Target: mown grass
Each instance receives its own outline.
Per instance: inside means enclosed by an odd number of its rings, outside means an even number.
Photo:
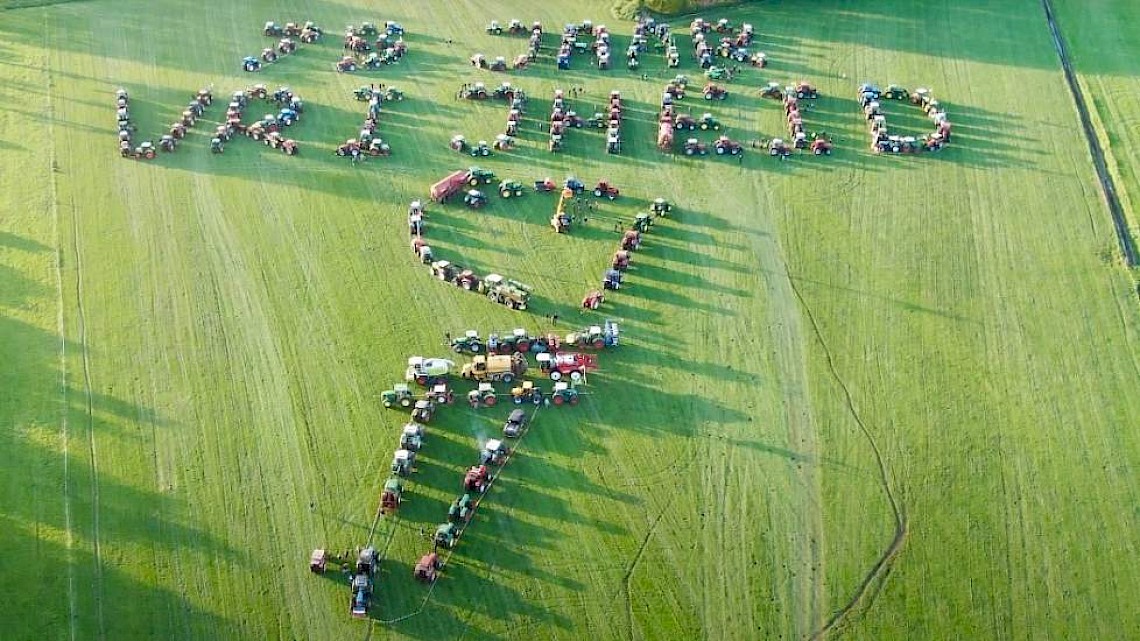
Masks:
[[[431,280],[408,254],[403,209],[437,177],[471,162],[445,150],[451,133],[490,139],[503,123],[505,108],[454,101],[460,82],[498,79],[465,66],[471,52],[513,56],[525,43],[482,33],[487,19],[610,22],[604,1],[560,5],[421,3],[374,13],[360,4],[317,1],[283,4],[87,3],[6,13],[0,59],[9,105],[0,117],[4,193],[2,352],[0,420],[8,463],[0,473],[6,638],[334,638],[357,634],[388,638],[807,638],[853,598],[897,530],[883,479],[902,508],[905,545],[842,626],[850,638],[1113,638],[1138,624],[1127,598],[1140,581],[1129,558],[1137,505],[1133,344],[1138,320],[1129,276],[1104,257],[1114,242],[1037,3],[1026,0],[946,6],[780,2],[723,13],[758,25],[772,68],[745,72],[717,113],[740,140],[778,133],[782,115],[747,91],[767,80],[811,79],[825,94],[809,114],[811,128],[833,132],[840,148],[831,159],[684,160],[653,151],[652,109],[668,72],[652,57],[640,74],[599,72],[581,63],[559,75],[546,63],[510,79],[533,95],[531,116],[541,118],[555,86],[582,85],[585,115],[616,86],[632,105],[625,155],[606,157],[600,133],[571,131],[568,152],[552,158],[531,126],[518,152],[482,164],[526,182],[546,175],[612,179],[624,192],[567,238],[544,227],[554,201],[534,194],[474,214],[451,206],[433,208],[427,233],[440,255],[535,284],[535,314],[519,315]],[[676,201],[678,213],[650,232],[625,290],[611,297],[604,314],[621,319],[627,346],[606,354],[580,408],[542,411],[419,615],[393,625],[350,621],[339,575],[316,579],[304,567],[311,547],[349,548],[364,541],[402,417],[376,402],[410,354],[440,355],[444,331],[550,327],[541,315],[558,311],[562,329],[604,317],[575,310],[617,242],[611,227],[659,194]],[[263,21],[313,18],[334,32],[344,23],[395,18],[408,26],[412,52],[402,65],[359,77],[332,73],[336,44],[308,47],[255,79],[292,85],[310,106],[295,132],[303,154],[294,160],[242,141],[213,157],[201,126],[177,154],[150,165],[118,160],[112,138],[111,91],[127,86],[141,130],[157,133],[201,85],[224,92],[256,80],[236,71],[238,59],[260,47]],[[388,545],[376,618],[416,613],[425,593],[408,575],[427,545],[418,534],[441,520],[480,438],[497,430],[505,410],[475,413],[456,406],[440,414],[398,520],[380,524],[376,538]],[[852,89],[863,79],[934,87],[955,120],[955,146],[934,158],[879,158],[867,153]],[[367,79],[398,84],[409,96],[384,116],[394,157],[353,168],[330,154],[336,141],[354,134],[363,111],[349,91]],[[897,106],[899,126],[923,123]],[[629,26],[611,24],[621,51]]]

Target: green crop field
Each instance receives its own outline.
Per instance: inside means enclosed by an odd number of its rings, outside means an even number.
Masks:
[[[806,112],[807,127],[835,137],[833,157],[798,154],[784,163],[748,148],[742,160],[660,154],[654,144],[660,90],[673,73],[655,53],[634,73],[623,65],[632,24],[615,18],[604,0],[366,3],[361,0],[0,2],[0,640],[511,639],[1127,639],[1139,636],[1137,534],[1140,527],[1140,316],[1134,274],[1124,263],[1039,1],[772,0],[704,13],[755,24],[770,67],[742,70],[717,104],[687,96],[681,111],[711,111],[742,142],[782,134],[783,111],[755,92],[765,81],[811,80],[824,95]],[[567,331],[608,318],[621,322],[622,346],[603,352],[578,407],[540,409],[432,588],[410,576],[483,440],[498,433],[508,408],[445,407],[435,420],[397,516],[373,519],[405,413],[382,408],[378,393],[401,379],[408,355],[448,356],[445,331]],[[608,179],[623,191],[566,235],[549,230],[555,195],[533,193],[474,212],[455,204],[429,206],[426,234],[438,257],[534,285],[532,310],[518,313],[434,280],[409,252],[405,208],[446,173],[475,163],[446,149],[451,134],[492,140],[507,119],[504,103],[457,100],[461,83],[508,79],[532,96],[517,149],[478,162],[502,177]],[[1056,12],[1134,234],[1140,112],[1134,2],[1056,0]],[[955,125],[950,148],[912,157],[872,155],[855,92],[860,81],[932,87]],[[242,139],[211,155],[208,140],[230,92],[256,82],[289,86],[305,100],[295,159]],[[200,87],[213,86],[217,99],[177,152],[146,163],[116,154],[114,89],[127,88],[139,132],[158,136]],[[606,155],[603,131],[570,130],[563,153],[547,153],[543,123],[555,87],[584,89],[570,104],[587,118],[618,88],[626,106],[622,154]],[[401,21],[410,51],[400,64],[350,75],[333,72],[345,23]],[[371,540],[384,552],[370,621],[351,619],[345,575],[309,573],[311,549],[351,550]],[[648,233],[623,286],[595,313],[577,308],[607,266],[621,227],[658,195],[676,204]],[[351,90],[368,81],[399,86],[407,99],[386,105],[379,130],[394,154],[353,165],[332,150],[358,131],[366,109]],[[577,56],[570,71],[555,71],[550,53],[561,25],[588,18],[611,27],[617,65],[604,73]],[[528,71],[506,75],[471,68],[470,54],[517,56],[526,39],[485,34],[487,20],[517,18],[547,25],[544,56]],[[260,30],[265,21],[316,20],[327,36],[253,75],[240,72],[240,60],[270,43]],[[916,108],[888,103],[891,122],[918,135],[929,125]],[[683,72],[699,83],[683,17],[676,19]]]

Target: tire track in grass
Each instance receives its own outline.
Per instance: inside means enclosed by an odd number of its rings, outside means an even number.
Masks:
[[[1084,133],[1100,188],[1111,217],[1119,245],[1127,266],[1131,268],[1140,266],[1140,256],[1137,252],[1134,239],[1128,229],[1126,216],[1115,187],[1115,183],[1107,167],[1105,155],[1091,118],[1089,107],[1072,66],[1065,40],[1057,24],[1051,0],[1040,0],[1057,54]]]
[[[67,593],[69,638],[73,641],[77,640],[77,597],[75,589],[74,544],[72,509],[70,491],[70,434],[69,417],[70,405],[68,375],[67,331],[63,274],[64,253],[58,190],[57,170],[58,165],[55,138],[54,82],[49,62],[45,62],[41,68],[45,81],[45,99],[44,110],[47,133],[49,189],[48,197],[52,220],[52,230],[55,246],[55,276],[57,295],[57,331],[60,341],[59,356],[60,378],[60,436],[62,463],[63,508],[64,516],[67,576]],[[45,38],[51,28],[45,11],[43,26]],[[45,61],[50,61],[50,56],[45,56]]]
[[[847,622],[851,614],[861,607],[865,609],[872,605],[905,544],[908,528],[905,506],[898,497],[891,481],[889,469],[873,434],[857,410],[851,393],[845,381],[839,374],[831,351],[812,311],[795,282],[794,276],[787,272],[785,263],[785,272],[792,291],[803,309],[815,336],[823,351],[829,372],[842,391],[846,407],[873,451],[883,490],[894,517],[895,532],[890,543],[863,578],[850,599],[834,612],[824,624],[810,636],[812,640],[825,639],[830,633],[840,630]]]
[[[100,494],[98,452],[94,428],[94,400],[91,388],[92,370],[85,309],[83,302],[84,290],[83,267],[79,215],[74,198],[70,203],[71,258],[74,262],[74,273],[76,328],[78,333],[84,400],[84,423],[87,433],[87,445],[90,467],[92,514],[92,529],[91,536],[93,572],[93,593],[98,634],[98,638],[106,639],[104,608],[103,566],[100,525],[101,498]],[[54,84],[50,52],[44,67],[47,83],[46,97],[50,114],[49,123],[51,186],[54,214],[59,222],[59,203],[56,175],[58,167],[58,150],[54,143],[54,124],[55,114],[53,88]],[[73,597],[70,587],[74,584],[73,570],[69,570],[69,605],[73,608],[71,612],[71,634],[74,639],[76,626]],[[67,494],[70,475],[69,463],[65,463],[68,467],[65,473],[65,506],[68,522],[71,517],[70,498]],[[60,325],[64,327],[62,307],[62,274],[59,274],[61,300]],[[44,16],[45,35],[52,33],[46,10]],[[48,52],[60,51],[51,42],[44,42]],[[70,411],[69,403],[64,405],[64,414]],[[68,524],[68,539],[72,541],[70,524]],[[63,375],[66,389],[66,368]],[[62,264],[62,255],[56,263]],[[66,343],[66,335],[61,340]]]

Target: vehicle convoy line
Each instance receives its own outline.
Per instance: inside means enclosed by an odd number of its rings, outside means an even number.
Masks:
[[[1089,108],[1074,71],[1065,40],[1056,22],[1055,15],[1051,0],[1042,0],[1042,5],[1053,42],[1087,142],[1092,161],[1104,199],[1110,213],[1117,238],[1127,266],[1132,268],[1140,266],[1140,260],[1133,237],[1129,231],[1124,210],[1116,190],[1114,181],[1107,167],[1104,152],[1091,119]]]
[[[520,435],[502,463],[494,473],[490,475],[486,486],[472,509],[473,513],[471,518],[462,525],[455,540],[457,545],[466,529],[473,523],[479,507],[483,499],[490,491],[498,477],[504,472],[514,455],[521,447],[523,441],[534,425],[534,420],[542,406],[536,406],[534,410],[528,417],[526,430]],[[389,619],[372,619],[364,637],[366,641],[371,637],[375,624],[392,625],[407,620],[422,613],[430,601],[440,575],[438,572],[436,578],[432,580],[427,591],[420,604],[414,611]],[[446,567],[455,549],[454,545],[443,556],[440,566],[440,570]],[[383,562],[395,531],[393,527],[385,548],[378,558],[378,564]],[[370,545],[372,538],[371,533],[368,540]],[[377,522],[381,519],[378,511]],[[374,521],[373,530],[377,527]]]

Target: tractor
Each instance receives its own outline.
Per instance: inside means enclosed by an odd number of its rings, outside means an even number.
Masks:
[[[591,326],[581,331],[568,334],[565,339],[565,343],[570,347],[589,348],[600,350],[609,347],[617,346],[619,339],[619,327],[616,321],[607,319],[603,326]]]
[[[425,393],[425,399],[437,405],[444,404],[451,405],[454,401],[454,394],[450,388],[446,383],[440,383],[435,385]]]
[[[514,180],[503,180],[499,186],[499,193],[502,198],[518,197],[524,195],[524,188],[521,182]]]
[[[446,523],[438,526],[433,537],[433,542],[435,546],[450,549],[456,544],[459,536],[459,527],[452,523]]]
[[[492,20],[487,26],[485,30],[487,34],[494,35],[502,35],[503,29],[498,20]]]
[[[907,89],[895,84],[890,84],[881,96],[884,98],[894,100],[909,100],[910,96],[910,93]]]
[[[728,96],[728,90],[714,83],[708,83],[703,89],[702,93],[705,100],[725,100]]]
[[[519,311],[526,310],[532,290],[529,286],[512,279],[506,279],[498,274],[488,274],[480,285],[480,289],[493,301]]]
[[[627,230],[623,235],[623,237],[620,243],[620,248],[624,250],[637,250],[641,244],[641,235],[639,231],[635,230]]]
[[[416,422],[426,424],[431,422],[435,411],[435,406],[434,402],[424,399],[416,401],[411,416],[412,420]]]
[[[714,142],[714,148],[717,155],[731,155],[736,156],[743,154],[743,146],[738,142],[732,140],[726,136],[722,135]]]
[[[452,369],[456,364],[452,361],[440,358],[425,358],[421,356],[408,357],[405,375],[405,380],[409,382],[413,381],[422,386],[432,386],[440,382],[445,382]]]
[[[355,618],[366,618],[371,604],[372,588],[373,590],[372,577],[368,574],[355,574],[352,578],[351,583],[350,614]]]
[[[519,19],[510,19],[507,29],[509,34],[514,35],[524,35],[529,32]]]
[[[489,473],[486,466],[480,465],[470,467],[465,474],[463,482],[463,487],[466,492],[484,493],[489,483]]]
[[[508,65],[504,56],[496,56],[493,61],[490,62],[488,66],[489,70],[499,72],[504,72],[508,70]]]
[[[523,353],[530,351],[535,339],[523,328],[516,328],[509,334],[505,334],[501,336],[497,333],[493,333],[489,335],[487,343],[488,351],[492,353],[500,354]]]
[[[610,200],[614,200],[619,196],[620,192],[618,188],[605,180],[597,182],[593,190],[594,196],[599,198],[604,196]]]
[[[550,399],[554,405],[559,406],[566,404],[575,405],[579,402],[580,396],[579,392],[575,389],[571,387],[564,381],[554,383]]]
[[[357,68],[357,64],[355,58],[351,56],[343,56],[334,66],[335,70],[342,73],[347,72],[354,72]]]
[[[815,155],[831,155],[832,151],[832,144],[830,140],[824,136],[817,134],[810,144],[810,150]]]
[[[698,122],[698,127],[702,130],[710,130],[719,131],[721,127],[721,123],[710,113],[704,113]]]
[[[480,454],[481,465],[502,465],[510,454],[510,450],[500,439],[489,439]]]
[[[416,453],[405,449],[397,449],[394,453],[390,468],[392,473],[401,476],[408,476],[414,469]]]
[[[653,224],[653,217],[648,213],[644,212],[640,212],[636,214],[632,224],[632,228],[640,233],[646,233]]]
[[[267,37],[281,37],[284,32],[283,28],[275,22],[271,21],[266,21],[263,31],[263,35]]]
[[[696,138],[688,138],[682,147],[684,155],[690,156],[699,155],[703,156],[708,154],[707,146]]]
[[[461,370],[461,377],[481,382],[501,381],[508,383],[521,376],[527,371],[528,365],[524,355],[518,352],[508,355],[477,355],[473,357],[472,362],[464,365]]]
[[[473,408],[496,406],[497,398],[494,388],[490,382],[481,382],[476,389],[469,391],[467,396],[468,404]]]
[[[491,155],[491,150],[487,140],[481,140],[475,145],[471,145],[468,153],[473,157],[487,157]]]
[[[487,99],[489,95],[483,82],[478,82],[464,89],[460,92],[460,96],[465,99],[472,100],[482,100]]]
[[[674,122],[673,125],[676,130],[687,131],[693,131],[699,128],[698,122],[690,115],[679,115]]]
[[[759,94],[761,98],[769,98],[782,101],[784,98],[784,94],[778,82],[769,82],[761,89]]]
[[[623,281],[623,274],[620,270],[610,269],[605,272],[603,277],[602,284],[603,289],[610,290],[619,290]]]
[[[570,189],[574,196],[578,196],[585,191],[585,183],[572,176],[564,180],[564,188]]]
[[[466,174],[466,182],[470,187],[475,187],[480,184],[489,185],[495,180],[495,173],[491,170],[483,169],[477,166],[468,167]]]
[[[459,153],[465,153],[471,148],[462,134],[454,134],[449,142],[449,147],[450,149]]]
[[[392,389],[386,390],[381,393],[381,397],[384,407],[389,408],[398,405],[405,408],[413,406],[414,401],[414,397],[410,390],[408,385],[404,383],[394,384]]]
[[[807,82],[801,81],[794,86],[793,91],[789,92],[794,95],[799,99],[807,99],[811,100],[818,99],[820,95],[818,91],[814,86]]]
[[[457,353],[467,353],[476,354],[481,353],[484,349],[484,344],[476,330],[467,330],[463,336],[452,339],[451,344],[451,348]]]
[[[392,477],[386,481],[381,493],[380,506],[379,510],[382,515],[392,514],[397,511],[402,499],[403,484],[399,477]]]
[[[572,221],[570,215],[564,212],[557,212],[550,218],[550,223],[553,229],[557,233],[564,233],[570,230]]]
[[[661,217],[666,216],[672,211],[672,205],[663,198],[655,198],[651,205],[651,209],[654,215]]]
[[[775,138],[768,143],[769,156],[778,157],[782,160],[788,157],[792,154],[792,149],[783,139]]]
[[[219,154],[224,152],[224,145],[222,139],[217,137],[212,138],[210,143],[212,152]]]
[[[465,494],[453,501],[448,510],[448,519],[450,523],[464,524],[470,521],[474,513],[475,503],[470,494]]]
[[[431,583],[435,581],[442,564],[437,553],[433,552],[422,556],[415,566],[414,571],[414,578],[422,582]]]
[[[246,56],[242,62],[242,69],[246,72],[258,72],[261,68],[261,61],[252,56]]]
[[[315,549],[311,552],[309,567],[311,572],[315,574],[322,574],[326,571],[328,559],[328,555],[325,549]]]
[[[581,300],[581,308],[586,309],[597,309],[598,307],[602,307],[602,303],[605,302],[605,293],[599,290],[595,290],[587,293]]]
[[[514,146],[514,140],[512,136],[508,134],[497,134],[495,139],[492,145],[492,149],[499,151],[510,151]]]
[[[423,444],[424,426],[421,424],[412,422],[404,425],[400,438],[400,447],[413,452],[418,451],[422,448]]]
[[[539,406],[543,400],[543,394],[542,389],[534,385],[533,381],[524,381],[521,386],[517,386],[511,389],[512,402],[517,405],[529,402]],[[504,427],[504,436],[511,437],[517,436],[526,423],[525,418],[521,424],[513,420],[516,417],[513,411]]]
[[[728,71],[726,68],[714,65],[705,70],[705,77],[711,80],[721,80],[726,79],[728,75]],[[705,99],[711,99],[710,97]]]
[[[882,95],[881,89],[875,85],[867,83],[863,83],[859,88],[857,96],[860,102],[861,106],[865,106],[869,103],[878,100]],[[914,102],[916,94],[922,90],[920,89],[910,95],[911,102]]]
[[[560,381],[564,376],[568,376],[575,381],[581,380],[586,373],[597,369],[597,359],[594,355],[571,352],[557,352],[553,354],[548,352],[536,355],[540,371],[546,374],[554,381]]]
[[[491,97],[497,100],[513,100],[516,95],[520,95],[521,97],[522,92],[515,88],[508,82],[499,83],[499,86],[491,93]]]
[[[458,287],[467,291],[477,291],[480,287],[480,277],[473,272],[475,271],[468,269],[463,269],[458,271],[453,277],[452,282]]]
[[[487,204],[488,200],[484,192],[473,189],[467,192],[464,197],[463,202],[468,208],[477,209]]]
[[[629,268],[630,262],[630,252],[626,250],[617,250],[614,255],[611,262],[611,268],[623,271]]]

